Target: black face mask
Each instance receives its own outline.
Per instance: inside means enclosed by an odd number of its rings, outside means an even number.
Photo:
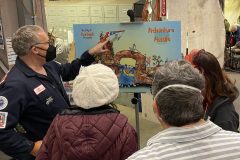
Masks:
[[[43,56],[39,54],[38,55],[42,57],[46,58],[46,62],[49,62],[55,59],[56,57],[56,47],[52,45],[49,45],[48,49],[46,50],[39,47],[35,47],[40,49],[43,50],[47,51],[46,52],[46,56]]]

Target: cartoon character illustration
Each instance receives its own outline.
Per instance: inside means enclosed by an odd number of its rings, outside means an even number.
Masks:
[[[136,44],[134,43],[130,44],[129,49],[123,50],[121,50],[116,53],[114,53],[113,48],[113,43],[119,40],[125,31],[121,30],[117,31],[102,31],[99,35],[99,40],[102,41],[108,39],[109,41],[104,47],[109,49],[110,50],[102,54],[96,58],[96,63],[101,63],[111,67],[114,70],[118,77],[119,81],[119,86],[122,87],[133,87],[145,85],[151,85],[152,82],[153,70],[151,66],[152,64],[157,66],[152,66],[154,67],[159,66],[162,61],[161,57],[156,55],[152,56],[147,56],[139,51]]]
[[[110,51],[112,55],[114,55],[113,44],[114,41],[118,41],[121,38],[122,34],[126,31],[124,30],[121,30],[117,31],[109,31],[105,32],[105,35],[103,31],[101,32],[99,36],[100,42],[103,42],[107,40],[107,39],[109,40],[105,46],[104,47],[105,49],[109,49],[109,51]]]
[[[102,31],[99,36],[101,42],[105,41],[105,40],[109,39],[110,42],[112,42],[120,40],[120,39],[125,31],[126,30],[121,30],[117,31],[109,31],[105,32],[105,35]]]
[[[116,31],[110,31],[109,34],[109,40],[110,42],[119,41],[125,31],[126,30],[120,30]]]
[[[135,67],[128,65],[124,64],[126,65],[122,65],[119,67],[120,71],[119,81],[120,87],[128,87],[135,86],[134,81]]]
[[[102,31],[99,36],[100,38],[100,42],[102,42],[106,41],[109,36],[109,32],[106,32],[104,36]]]

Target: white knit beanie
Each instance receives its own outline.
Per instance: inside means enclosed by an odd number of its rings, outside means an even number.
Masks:
[[[95,64],[85,67],[81,67],[79,74],[75,79],[73,83],[73,89],[72,93],[73,99],[75,104],[80,107],[86,109],[94,108],[95,107],[99,107],[103,105],[108,104],[112,102],[117,98],[119,91],[119,86],[117,77],[111,68],[101,64]]]

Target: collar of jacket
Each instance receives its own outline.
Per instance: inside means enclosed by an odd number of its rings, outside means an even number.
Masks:
[[[192,126],[191,128],[179,127],[175,127],[173,126],[160,132],[159,133],[148,140],[147,145],[148,146],[152,145],[156,143],[160,143],[172,145],[175,143],[184,143],[188,142],[197,143],[193,141],[204,139],[213,135],[222,130],[223,129],[216,125],[212,122],[208,120],[204,124]]]
[[[29,67],[18,57],[16,59],[15,66],[20,70],[27,76],[32,77],[33,76],[37,76],[37,73],[34,71]]]
[[[224,96],[220,96],[216,98],[215,99],[212,104],[213,105],[210,105],[207,109],[206,114],[204,116],[204,120],[205,120],[209,119],[207,118],[210,117],[210,120],[214,119],[216,115],[214,115],[215,111],[216,110],[223,104],[227,102],[228,100],[230,103],[230,99],[228,97]]]
[[[27,76],[30,77],[38,76],[39,78],[39,76],[42,77],[42,76],[33,70],[28,66],[18,57],[16,59],[15,65],[13,66],[15,66]],[[46,69],[45,66],[44,68]]]
[[[15,66],[27,76],[30,77],[39,76],[37,77],[42,77],[42,76],[33,70],[29,67],[17,56],[15,64]],[[45,67],[44,68],[47,70]],[[49,61],[48,63],[50,63]],[[52,75],[54,75],[53,73]]]
[[[110,105],[104,105],[99,107],[88,109],[84,109],[75,105],[73,105],[73,106],[66,109],[61,112],[60,115],[94,115],[98,114],[111,113],[120,113],[119,110],[116,109],[111,107]]]

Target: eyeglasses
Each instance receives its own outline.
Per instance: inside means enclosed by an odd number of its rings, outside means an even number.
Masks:
[[[50,44],[50,42],[48,41],[46,42],[42,42],[36,43],[33,45],[31,46],[34,46],[40,44]]]
[[[30,49],[34,46],[40,44],[49,44],[50,46],[50,42],[48,41],[46,42],[42,42],[36,43],[32,45],[31,45]]]

